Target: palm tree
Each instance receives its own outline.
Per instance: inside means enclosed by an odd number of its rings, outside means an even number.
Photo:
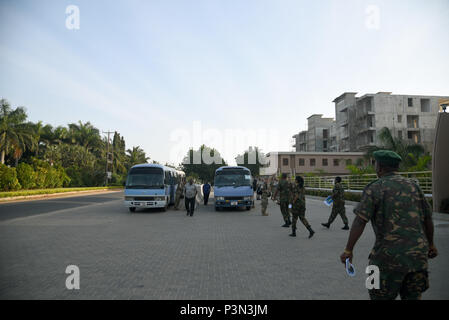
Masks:
[[[127,152],[128,168],[130,168],[134,165],[142,163],[147,163],[150,158],[146,156],[145,152],[139,147],[137,146],[138,147],[133,147],[132,150],[128,148]]]
[[[35,155],[38,156],[41,146],[43,146],[47,148],[51,145],[53,138],[53,129],[51,125],[47,124],[48,125],[43,125],[42,121],[38,121],[37,123],[29,123],[29,124],[33,129],[36,142]]]
[[[373,153],[378,150],[384,149],[391,150],[399,154],[403,160],[401,164],[401,169],[406,169],[410,167],[418,165],[419,159],[425,154],[425,150],[423,145],[406,141],[398,138],[393,137],[391,132],[386,126],[379,131],[378,138],[381,144],[378,146],[374,146],[367,148],[365,156],[370,159],[374,158],[373,157]]]
[[[17,166],[17,164],[19,159],[26,149],[33,150],[36,144],[33,129],[28,123],[25,123],[27,117],[25,109],[22,107],[18,107],[13,111],[8,101],[3,98],[0,102],[0,146],[1,154],[0,158],[3,165],[5,162],[5,156],[11,152]]]
[[[101,145],[101,138],[99,130],[93,126],[89,121],[84,124],[79,120],[78,124],[73,123],[69,125],[69,133],[72,143],[76,143],[82,146],[88,150],[92,150],[92,149]]]

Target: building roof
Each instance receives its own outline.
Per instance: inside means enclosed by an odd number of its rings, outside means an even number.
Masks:
[[[358,93],[356,92],[346,92],[342,94],[333,100],[332,102],[336,102],[344,98],[345,95],[354,95],[354,96]]]

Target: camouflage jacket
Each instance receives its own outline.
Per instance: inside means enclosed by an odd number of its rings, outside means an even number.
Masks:
[[[261,195],[262,200],[264,200],[268,201],[269,193],[269,191],[267,183],[264,183],[262,187],[262,197]]]
[[[280,195],[279,198],[281,202],[289,202],[290,200],[290,185],[288,181],[286,180],[281,180],[278,185],[277,190],[278,190]]]
[[[431,218],[432,212],[428,203],[421,189],[414,181],[395,174],[389,174],[371,183],[365,188],[360,202],[354,210],[355,214],[365,221],[371,221],[374,232],[376,236],[376,241],[370,255],[370,264],[379,266],[380,269],[402,272],[411,272],[428,269],[428,242],[424,232],[424,221],[426,217]]]
[[[339,206],[344,206],[345,202],[344,193],[344,189],[341,183],[335,183],[335,185],[333,189],[332,198],[334,205]]]
[[[300,188],[298,184],[294,182],[291,192],[291,197],[292,209],[295,210],[305,210],[305,190],[304,188]]]

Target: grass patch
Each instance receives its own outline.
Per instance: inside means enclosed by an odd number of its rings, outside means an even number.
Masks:
[[[108,189],[109,190],[115,190],[124,188],[119,186],[113,186],[111,187],[89,187],[67,188],[63,188],[45,189],[23,190],[16,191],[0,192],[0,199],[5,198],[24,196],[54,194],[71,192],[80,191],[91,191]]]

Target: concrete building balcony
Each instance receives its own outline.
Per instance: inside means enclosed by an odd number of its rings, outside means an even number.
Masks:
[[[369,127],[364,127],[359,129],[359,133],[358,134],[364,133],[368,131],[376,131],[376,128],[371,126]]]

